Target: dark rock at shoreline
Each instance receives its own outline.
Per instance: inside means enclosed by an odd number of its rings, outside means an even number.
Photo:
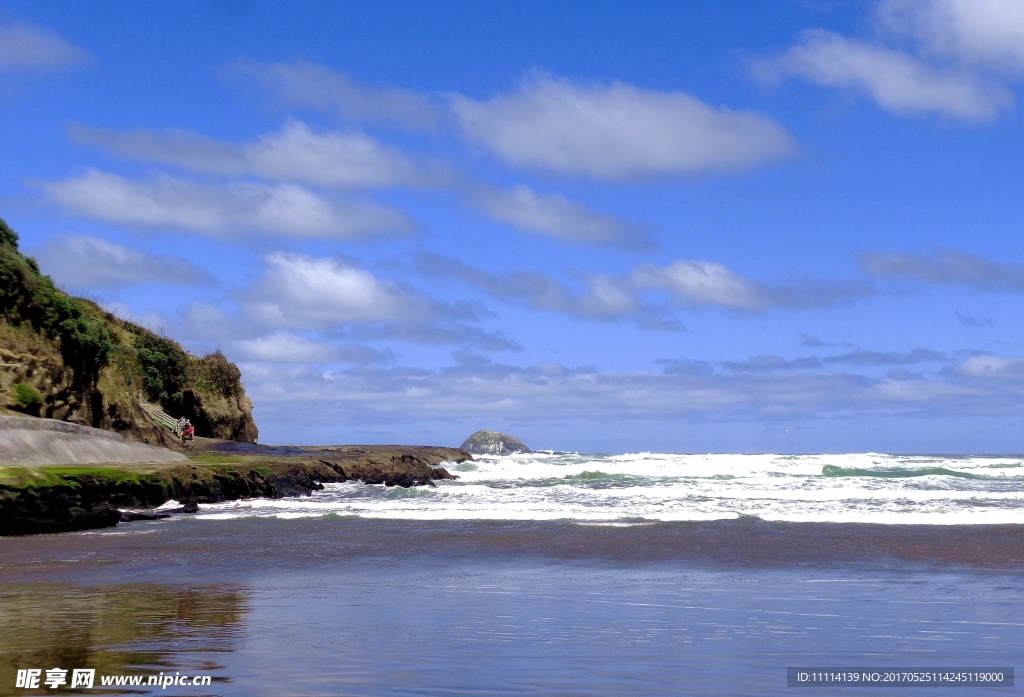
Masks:
[[[467,452],[474,454],[498,454],[529,453],[533,452],[515,437],[502,433],[485,430],[481,430],[472,434],[460,447]]]
[[[16,507],[11,510],[4,510],[2,514],[3,518],[0,522],[0,535],[16,535],[33,534],[39,532],[68,532],[108,527],[116,525],[121,520],[121,512],[108,504],[99,503],[88,507],[73,505],[64,505],[70,502],[65,499],[41,503],[35,506]]]
[[[131,522],[143,520],[157,520],[169,518],[173,514],[169,511],[159,512],[127,510],[121,510],[119,522]]]

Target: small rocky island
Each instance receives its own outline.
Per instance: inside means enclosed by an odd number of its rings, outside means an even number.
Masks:
[[[500,454],[529,453],[533,452],[518,439],[507,434],[486,430],[481,430],[474,433],[462,443],[461,449],[471,454]]]

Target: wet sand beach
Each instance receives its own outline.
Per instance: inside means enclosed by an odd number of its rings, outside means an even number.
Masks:
[[[1024,525],[947,526],[768,522],[754,519],[624,525],[591,525],[560,521],[417,521],[347,518],[194,520],[184,517],[167,521],[124,524],[107,531],[0,539],[4,581],[85,581],[107,583],[127,575],[137,580],[162,577],[168,567],[191,571],[212,579],[245,578],[256,570],[315,568],[325,564],[355,562],[382,564],[442,564],[459,560],[490,562],[511,560],[592,563],[614,566],[687,565],[748,569],[806,567],[920,568],[1018,571],[1024,564]]]
[[[1024,526],[914,526],[778,523],[751,520],[610,526],[560,522],[414,521],[343,518],[201,520],[181,516],[167,521],[128,523],[111,530],[1,539],[0,694],[33,694],[11,688],[18,667],[87,666],[108,673],[203,673],[215,676],[211,687],[152,689],[153,694],[207,695],[788,694],[785,668],[791,665],[1012,666],[1019,662],[1024,631],[1018,610],[1023,599]],[[842,694],[884,694],[877,688],[842,688]],[[954,694],[990,694],[1003,688],[962,688]]]

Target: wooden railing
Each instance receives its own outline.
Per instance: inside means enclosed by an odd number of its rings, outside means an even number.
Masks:
[[[155,422],[167,428],[176,435],[179,433],[177,420],[165,412],[157,406],[140,400],[140,405]]]

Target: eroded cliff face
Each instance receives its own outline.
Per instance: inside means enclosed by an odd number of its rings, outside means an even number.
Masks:
[[[130,440],[164,444],[171,441],[172,434],[152,420],[139,404],[141,387],[116,357],[111,365],[101,368],[96,384],[76,385],[74,371],[66,365],[55,343],[22,327],[12,327],[0,319],[0,406],[20,413],[64,421],[117,432]],[[214,386],[205,384],[183,389],[180,398],[173,397],[161,405],[174,417],[184,416],[192,422],[199,436],[252,443],[257,440],[258,430],[252,416],[252,404],[240,387],[225,394]],[[39,403],[19,403],[16,385],[24,385],[39,394]]]
[[[202,392],[189,389],[182,392],[181,408],[171,410],[179,412],[171,415],[184,416],[195,426],[197,434],[206,437],[250,443],[257,442],[258,430],[251,414],[252,404],[243,392],[226,395],[211,391]]]
[[[140,400],[158,403],[174,417],[185,416],[195,425],[197,435],[253,443],[257,437],[251,403],[245,395],[238,369],[219,352],[203,357],[189,356],[177,343],[110,314],[91,301],[67,295],[55,287],[49,278],[41,274],[34,261],[18,252],[16,235],[0,218],[0,408],[117,432],[129,440],[168,443],[174,436],[153,421],[140,405]]]
[[[65,363],[57,342],[25,325],[13,326],[0,319],[0,404],[13,411],[117,432],[129,440],[161,444],[171,441],[167,430],[153,422],[139,404],[136,390],[119,374],[116,366],[106,366],[100,369],[98,379],[81,384],[76,378],[75,371]],[[19,400],[17,386],[26,386],[38,394],[39,402]]]

